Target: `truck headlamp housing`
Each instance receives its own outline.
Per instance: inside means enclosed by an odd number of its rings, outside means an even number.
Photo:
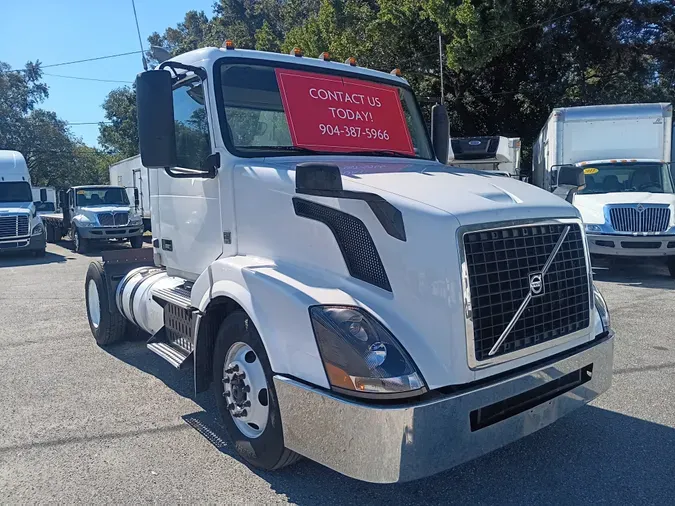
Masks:
[[[42,223],[39,223],[35,225],[32,230],[32,235],[34,236],[42,234],[44,232],[44,228]]]
[[[310,308],[310,316],[313,328],[329,382],[333,390],[347,394],[368,397],[385,397],[389,395],[398,398],[419,395],[427,391],[424,382],[410,358],[388,330],[372,316],[362,309],[349,306],[315,306]]]
[[[597,224],[585,224],[585,229],[587,233],[598,233],[602,231],[602,229],[601,225]]]
[[[611,321],[609,311],[606,302],[604,298],[594,283],[593,290],[595,306],[600,316],[601,321],[604,331],[609,331],[611,328]]]

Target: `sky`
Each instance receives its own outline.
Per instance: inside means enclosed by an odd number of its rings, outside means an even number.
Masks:
[[[26,62],[38,60],[46,65],[140,50],[131,0],[0,0],[3,22],[0,32],[0,61],[6,62],[13,68],[23,68]],[[78,80],[59,77],[50,74],[120,81],[131,83],[143,68],[140,53],[121,57],[44,69],[43,81],[49,86],[49,98],[38,107],[55,111],[60,118],[71,123],[96,122],[105,120],[101,105],[109,91],[126,84]],[[147,37],[155,31],[163,33],[166,28],[181,22],[188,10],[202,10],[211,18],[214,0],[136,0],[136,7],[141,35],[145,49],[148,49]],[[71,131],[88,145],[97,146],[98,125],[71,125]]]

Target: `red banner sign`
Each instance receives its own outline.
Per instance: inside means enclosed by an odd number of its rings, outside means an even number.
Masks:
[[[414,155],[414,151],[410,135],[402,108],[398,90],[393,86],[328,75],[276,68],[277,79],[284,108],[288,122],[293,145],[323,151],[345,152],[350,151],[388,150]]]

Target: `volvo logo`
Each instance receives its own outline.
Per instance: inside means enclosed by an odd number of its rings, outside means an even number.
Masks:
[[[642,213],[645,209],[645,208],[641,203],[636,206],[636,209],[638,213]]]
[[[543,275],[540,273],[531,273],[529,276],[529,285],[531,293],[534,296],[540,295],[544,293]]]

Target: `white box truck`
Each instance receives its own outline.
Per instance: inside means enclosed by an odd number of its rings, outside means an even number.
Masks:
[[[58,209],[56,188],[51,187],[32,187],[33,202],[39,215],[46,213],[54,213]]]
[[[0,150],[0,252],[29,252],[39,257],[45,256],[46,240],[44,225],[41,218],[38,214],[34,203],[30,177],[28,167],[22,154],[16,151],[8,150]]]
[[[448,163],[452,165],[486,171],[499,175],[520,178],[520,165],[521,143],[520,138],[512,138],[501,136],[478,136],[474,137],[451,137]]]
[[[591,253],[603,255],[651,257],[663,257],[667,260],[671,275],[675,276],[675,193],[670,168],[672,144],[672,105],[667,103],[575,107],[554,109],[533,147],[533,183],[552,192],[557,187],[557,168],[569,164],[584,168],[586,187],[575,194],[573,204],[580,212],[586,228]]]
[[[142,216],[145,230],[151,230],[150,186],[148,169],[144,167],[141,161],[140,155],[136,155],[113,164],[109,166],[110,184],[114,186],[122,186],[126,188],[129,200],[132,202],[138,215]]]
[[[305,456],[354,478],[374,482],[408,481],[437,473],[526,436],[597,397],[611,385],[614,340],[605,304],[593,284],[585,233],[577,210],[562,199],[521,181],[448,167],[448,113],[442,105],[433,108],[432,143],[410,85],[395,73],[384,73],[330,60],[327,52],[318,58],[237,49],[228,41],[224,49],[204,48],[177,56],[136,78],[141,161],[151,172],[153,248],[104,252],[102,262],[91,262],[83,285],[90,328],[99,346],[109,346],[138,326],[151,336],[146,347],[176,367],[191,371],[197,392],[212,389],[217,409],[236,450],[249,464],[272,471]]]

